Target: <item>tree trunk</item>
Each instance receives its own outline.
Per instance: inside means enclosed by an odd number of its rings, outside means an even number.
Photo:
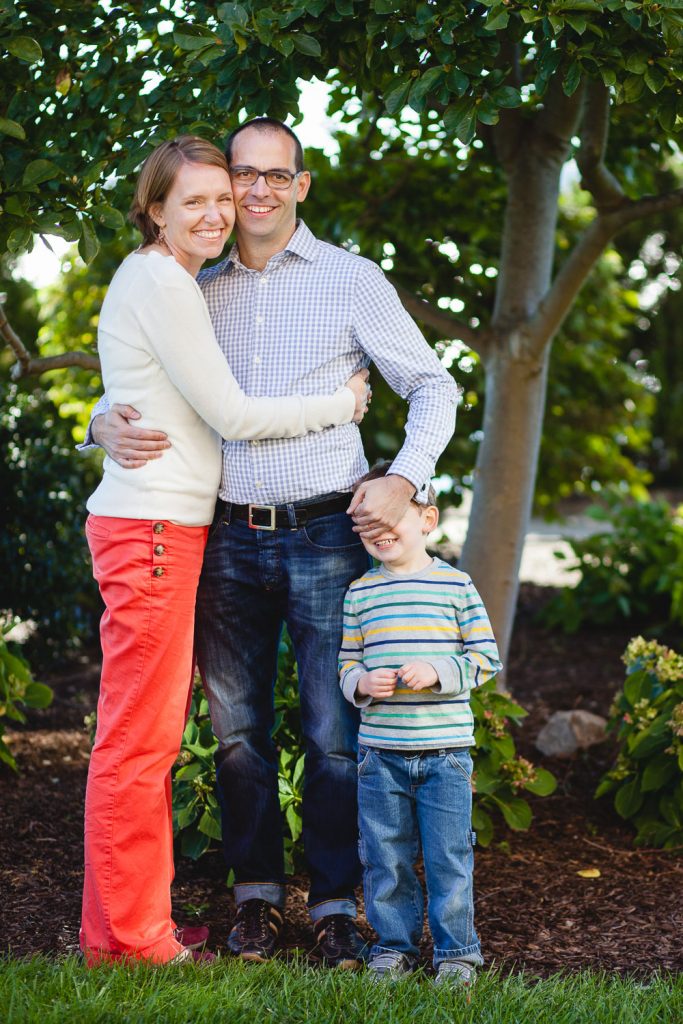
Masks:
[[[473,490],[473,499],[466,540],[459,565],[471,575],[486,605],[504,664],[509,648],[518,591],[518,576],[522,552],[532,506],[545,402],[549,346],[539,360],[522,360],[514,355],[514,340],[508,339],[494,353],[487,365],[483,437],[478,453]]]
[[[486,377],[483,435],[476,462],[472,507],[460,565],[473,577],[489,612],[503,662],[509,649],[518,590],[519,565],[532,507],[544,412],[551,335],[538,340],[527,328],[551,285],[560,178],[579,110],[560,95],[553,110],[553,96],[535,123],[526,123],[513,133],[508,125],[502,125],[501,154],[508,178],[508,198],[503,229],[498,285],[491,327],[492,338],[482,354]]]

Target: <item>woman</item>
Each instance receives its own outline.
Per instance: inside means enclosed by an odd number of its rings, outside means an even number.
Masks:
[[[235,220],[225,156],[211,144],[191,135],[160,145],[143,164],[130,216],[144,235],[141,247],[126,258],[114,277],[102,307],[97,338],[108,399],[134,403],[142,415],[140,425],[167,430],[172,445],[160,459],[132,472],[105,458],[103,480],[89,500],[86,532],[105,608],[101,626],[103,661],[97,732],[89,769],[85,818],[85,870],[81,942],[88,964],[129,957],[162,963],[201,957],[183,946],[170,915],[170,886],[173,876],[170,770],[179,750],[191,684],[195,594],[220,476],[222,438],[241,439],[293,436],[362,418],[368,400],[363,370],[333,395],[250,399],[240,390],[218,347],[200,289],[194,279],[205,259],[220,255]]]

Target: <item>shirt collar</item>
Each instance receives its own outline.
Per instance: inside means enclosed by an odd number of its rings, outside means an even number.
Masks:
[[[316,255],[316,238],[303,221],[299,219],[294,233],[282,252],[275,254],[270,260],[279,260],[284,253],[290,253],[299,257],[308,262],[313,262]],[[232,247],[226,261],[226,267],[243,267],[239,255],[239,249],[236,241]]]

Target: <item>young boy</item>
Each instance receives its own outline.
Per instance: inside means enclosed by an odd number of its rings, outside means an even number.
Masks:
[[[439,521],[433,487],[425,484],[397,525],[374,541],[363,541],[369,553],[381,564],[351,584],[346,596],[340,666],[341,687],[346,698],[361,710],[358,781],[360,845],[367,917],[379,938],[371,950],[368,968],[375,979],[395,978],[415,970],[423,924],[423,894],[414,866],[422,846],[437,983],[472,984],[476,966],[483,963],[473,920],[473,833],[471,829],[471,746],[475,740],[468,693],[501,670],[498,651],[484,606],[469,576],[426,553],[426,540]],[[388,463],[373,468],[363,481],[387,474]]]

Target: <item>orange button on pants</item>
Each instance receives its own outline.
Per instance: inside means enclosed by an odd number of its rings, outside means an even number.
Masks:
[[[179,751],[191,690],[195,596],[208,529],[181,526],[168,522],[91,516],[85,525],[94,570],[106,608],[100,625],[103,660],[96,737],[89,768],[85,812],[85,874],[80,942],[89,964],[129,957],[165,963],[183,949],[173,936],[170,889],[174,873],[173,863],[170,771]]]

